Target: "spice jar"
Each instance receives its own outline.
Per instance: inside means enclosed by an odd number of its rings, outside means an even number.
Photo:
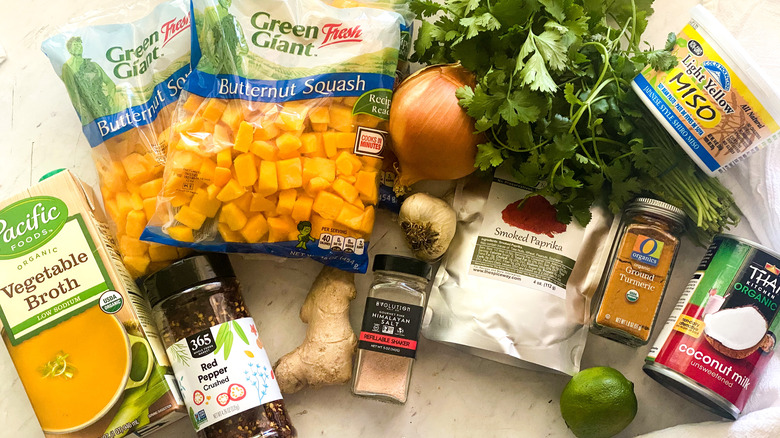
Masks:
[[[160,332],[187,407],[192,424],[200,438],[296,437],[296,432],[292,426],[268,358],[258,335],[256,326],[246,308],[228,256],[217,253],[190,257],[176,262],[152,275],[144,282],[153,310],[153,316]]]
[[[354,394],[399,403],[406,403],[413,362],[416,355],[417,344],[424,308],[426,287],[431,278],[432,268],[429,264],[412,258],[389,255],[376,255],[373,266],[374,279],[366,301],[355,366],[352,390]]]
[[[600,295],[591,326],[591,332],[635,347],[648,343],[672,270],[679,247],[680,237],[685,228],[685,213],[680,209],[669,204],[650,198],[637,198],[625,208],[613,246],[606,273],[602,280],[598,291]]]

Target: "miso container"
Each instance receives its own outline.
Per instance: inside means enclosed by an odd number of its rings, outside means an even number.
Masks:
[[[254,321],[247,310],[236,278],[228,257],[223,254],[209,254],[189,257],[174,263],[149,277],[145,283],[153,309],[153,316],[158,326],[188,410],[191,422],[199,438],[297,437],[284,405],[280,391]]]

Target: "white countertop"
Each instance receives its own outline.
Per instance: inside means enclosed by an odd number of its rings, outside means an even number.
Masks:
[[[352,397],[347,385],[305,390],[284,399],[299,436],[384,437],[572,437],[559,414],[558,398],[569,377],[520,369],[471,356],[444,345],[421,339],[408,402],[403,407]],[[0,42],[8,53],[8,60],[0,66],[0,189],[3,198],[23,189],[54,168],[67,167],[91,185],[97,181],[88,146],[64,87],[40,49],[41,42],[67,20],[111,3],[92,0],[69,2],[39,0],[20,2],[3,1],[4,13],[0,14]],[[232,256],[246,298],[272,362],[301,343],[306,326],[298,320],[298,310],[320,265],[310,260],[256,260]],[[636,350],[590,334],[582,362],[583,367],[607,365],[618,369],[634,382],[640,408],[635,420],[620,436],[632,436],[678,424],[719,419],[675,395],[643,374],[641,369],[648,346]],[[6,350],[0,347],[0,437],[26,438],[43,436]],[[687,10],[696,0],[658,0],[645,39],[661,47],[668,31],[678,31],[687,20]],[[664,321],[705,250],[685,241],[658,321]],[[399,232],[388,212],[380,212],[370,253],[404,253],[406,249],[398,244]],[[350,311],[353,328],[359,328],[369,277],[361,274],[357,279],[358,295]],[[195,437],[189,422],[183,420],[166,428],[151,437]]]

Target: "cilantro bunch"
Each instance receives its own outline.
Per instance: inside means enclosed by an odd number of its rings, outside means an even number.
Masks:
[[[684,209],[695,226],[695,236],[702,243],[739,220],[732,194],[715,179],[703,174],[653,117],[630,88],[631,80],[648,64],[661,71],[671,69],[677,61],[672,52],[678,40],[671,33],[664,50],[640,49],[641,36],[652,12],[652,0],[445,0],[442,4],[429,0],[412,0],[412,8],[423,20],[415,46],[414,61],[433,64],[459,62],[478,76],[477,87],[463,87],[456,92],[461,105],[475,121],[476,130],[486,133],[487,142],[480,144],[475,165],[484,170],[509,162],[519,183],[538,188],[536,193],[554,198],[559,220],[567,224],[574,218],[583,226],[591,220],[590,206],[606,193],[611,211],[618,212],[627,201],[640,194],[650,194]]]

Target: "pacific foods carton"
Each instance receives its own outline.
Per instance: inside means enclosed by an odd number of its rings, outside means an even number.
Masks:
[[[67,171],[52,176],[29,189],[0,203],[0,316],[4,328],[2,336],[45,435],[63,437],[103,437],[142,436],[184,416],[183,403],[177,391],[169,362],[149,315],[149,306],[122,264],[92,191]]]

